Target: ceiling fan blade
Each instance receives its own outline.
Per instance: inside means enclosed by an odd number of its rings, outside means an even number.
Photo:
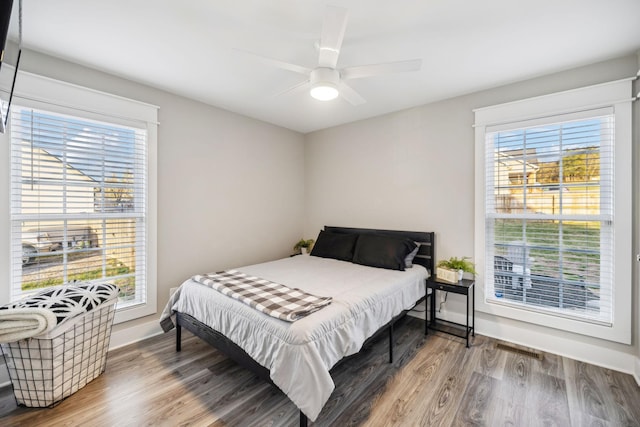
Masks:
[[[403,72],[418,71],[421,67],[422,59],[416,59],[412,60],[408,60],[393,62],[377,64],[358,66],[348,67],[340,71],[341,78],[346,79],[353,79],[369,77],[373,76]]]
[[[247,54],[256,58],[260,61],[277,67],[283,69],[294,72],[300,74],[308,76],[312,70],[309,68],[294,64],[267,57],[253,52],[247,51],[240,49],[233,49],[242,53]]]
[[[310,87],[310,80],[306,79],[308,80],[303,81],[292,86],[274,95],[275,96],[281,96],[290,93],[295,93],[299,92],[304,89]]]
[[[319,60],[318,65],[321,67],[335,68],[337,63],[338,58],[345,33],[348,15],[348,10],[344,8],[333,6],[327,6],[326,12],[323,24],[321,37],[319,45]]]
[[[340,82],[339,87],[339,91],[341,96],[351,104],[355,106],[363,104],[367,101],[359,95],[356,91],[344,82]]]

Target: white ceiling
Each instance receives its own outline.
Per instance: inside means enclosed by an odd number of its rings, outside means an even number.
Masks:
[[[304,133],[484,89],[636,52],[640,49],[640,0],[346,0],[49,0],[23,0],[23,46],[201,101],[222,108]],[[312,68],[316,66],[318,55],[315,46],[320,37],[326,4],[349,8],[349,19],[337,68],[417,58],[423,59],[421,71],[353,80],[348,83],[368,102],[354,107],[341,98],[326,102],[314,100],[305,92],[276,94],[305,79],[299,75],[274,67],[236,50],[240,49]],[[17,0],[13,0],[12,35],[17,33]]]

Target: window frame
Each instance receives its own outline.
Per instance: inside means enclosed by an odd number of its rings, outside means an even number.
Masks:
[[[146,131],[147,139],[146,178],[147,182],[145,232],[146,269],[144,273],[146,280],[145,286],[146,298],[143,303],[117,309],[114,322],[119,323],[153,314],[157,312],[157,196],[157,117],[158,107],[152,105],[26,72],[19,71],[14,98],[15,105],[86,119],[139,128]],[[4,137],[10,147],[11,135],[11,122]],[[11,191],[10,178],[6,191],[7,206]],[[7,207],[7,224],[11,224],[10,206]],[[13,254],[9,247],[8,263],[13,263],[11,256],[22,256]],[[7,288],[13,286],[11,276]],[[7,155],[8,171],[11,158]],[[4,295],[10,294],[8,288]]]
[[[472,110],[475,114],[475,257],[478,273],[476,283],[481,296],[477,307],[478,311],[502,317],[627,344],[631,344],[632,250],[632,191],[628,181],[632,170],[632,120],[631,95],[633,78],[611,82]],[[611,106],[615,118],[614,130],[615,134],[614,149],[614,190],[613,279],[612,325],[600,324],[506,305],[485,299],[486,256],[485,213],[485,148],[486,129],[511,123],[528,121],[588,111]]]

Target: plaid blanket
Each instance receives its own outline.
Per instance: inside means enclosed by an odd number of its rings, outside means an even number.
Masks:
[[[218,291],[223,294],[238,300],[262,312],[276,318],[290,322],[293,322],[318,310],[331,303],[331,297],[320,297],[306,293],[296,288],[292,289],[280,284],[275,283],[234,270],[193,276],[193,280]]]

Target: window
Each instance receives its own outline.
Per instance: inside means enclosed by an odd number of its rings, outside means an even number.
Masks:
[[[487,271],[494,278],[486,283],[487,299],[610,324],[612,320],[611,302],[612,288],[611,250],[613,221],[611,184],[612,178],[613,114],[592,110],[586,118],[527,127],[525,123],[516,123],[507,130],[486,130],[486,197],[485,212]],[[515,174],[521,179],[513,180]]]
[[[627,180],[630,175],[630,160],[621,153],[630,153],[630,100],[620,104],[620,98],[611,97],[614,103],[591,102],[585,105],[580,90],[510,104],[517,112],[509,114],[509,104],[476,111],[476,132],[482,148],[482,182],[480,207],[483,232],[479,234],[483,256],[484,274],[484,311],[585,334],[600,328],[603,338],[625,341],[630,338],[630,291],[630,264],[615,259],[631,255],[630,230],[630,205],[622,199],[631,197]],[[553,110],[564,103],[570,106],[572,97],[575,101],[568,110]],[[519,115],[530,107],[533,116]],[[625,332],[612,333],[617,328]]]
[[[10,129],[11,149],[11,298],[15,299],[41,289],[75,280],[114,283],[120,287],[116,322],[155,312],[155,251],[150,243],[155,233],[155,209],[153,177],[149,170],[155,145],[154,123],[116,116],[17,97],[12,108]],[[84,91],[85,99],[106,99],[120,103],[137,103],[69,85],[71,91]],[[44,80],[59,88],[68,87],[63,83]]]

